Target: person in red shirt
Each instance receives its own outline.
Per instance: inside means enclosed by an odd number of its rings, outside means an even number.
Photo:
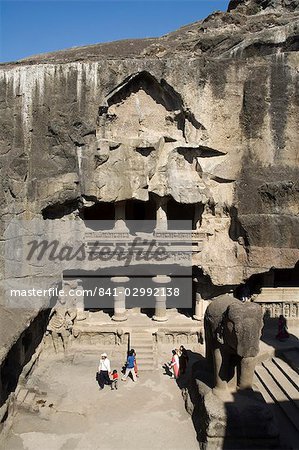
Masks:
[[[117,370],[113,370],[112,375],[111,386],[111,390],[118,389],[118,382],[119,376]]]

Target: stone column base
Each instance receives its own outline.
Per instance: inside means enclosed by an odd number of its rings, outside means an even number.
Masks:
[[[195,315],[193,315],[193,319],[197,321],[201,321],[204,319],[202,317]]]
[[[151,318],[155,321],[161,322],[165,322],[169,319],[168,318],[167,316],[157,316],[155,315]]]
[[[112,318],[112,320],[118,322],[122,322],[127,320],[127,316],[125,315],[113,315]]]

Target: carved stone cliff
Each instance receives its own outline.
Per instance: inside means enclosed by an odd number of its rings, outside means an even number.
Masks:
[[[119,41],[39,55],[15,62],[0,65],[1,125],[0,133],[1,183],[0,189],[2,228],[9,218],[62,217],[98,202],[115,202],[132,199],[147,202],[154,196],[173,198],[177,203],[201,207],[198,227],[206,236],[202,250],[194,262],[209,276],[215,285],[236,285],[256,273],[268,271],[271,267],[292,268],[299,259],[299,171],[298,164],[299,152],[297,135],[299,99],[298,50],[298,1],[230,1],[228,12],[216,12],[204,20],[191,24],[160,38]]]

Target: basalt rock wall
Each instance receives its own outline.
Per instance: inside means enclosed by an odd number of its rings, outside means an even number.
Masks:
[[[200,205],[202,211],[197,226],[205,235],[202,251],[195,257],[194,264],[200,266],[216,285],[231,285],[239,283],[254,273],[265,272],[272,267],[291,268],[299,260],[298,198],[299,194],[297,129],[298,125],[298,15],[295,8],[280,6],[279,12],[260,8],[253,14],[231,6],[229,13],[219,13],[161,38],[104,44],[38,56],[15,63],[4,64],[0,67],[1,123],[0,139],[1,163],[1,202],[2,232],[4,228],[4,219],[41,217],[51,207],[61,212],[56,217],[68,216],[87,204],[135,199],[146,202],[151,195],[172,198],[178,203]]]

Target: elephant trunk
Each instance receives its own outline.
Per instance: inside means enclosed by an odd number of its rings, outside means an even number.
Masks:
[[[237,338],[237,354],[243,358],[254,357],[258,354],[259,350],[259,345],[260,335],[255,329],[253,333],[252,321],[245,320],[242,324],[241,330],[236,330]]]
[[[243,358],[241,362],[241,364],[240,377],[238,381],[238,385],[239,389],[248,389],[252,388],[253,383],[254,371],[255,367],[256,359],[255,357],[249,357],[247,358]]]
[[[262,310],[260,306],[251,302],[249,303],[234,302],[228,307],[227,314],[227,318],[228,324],[231,323],[231,336],[234,336],[235,348],[236,352],[239,356],[244,358],[249,357],[253,357],[257,355],[259,351],[259,343],[262,325]]]

